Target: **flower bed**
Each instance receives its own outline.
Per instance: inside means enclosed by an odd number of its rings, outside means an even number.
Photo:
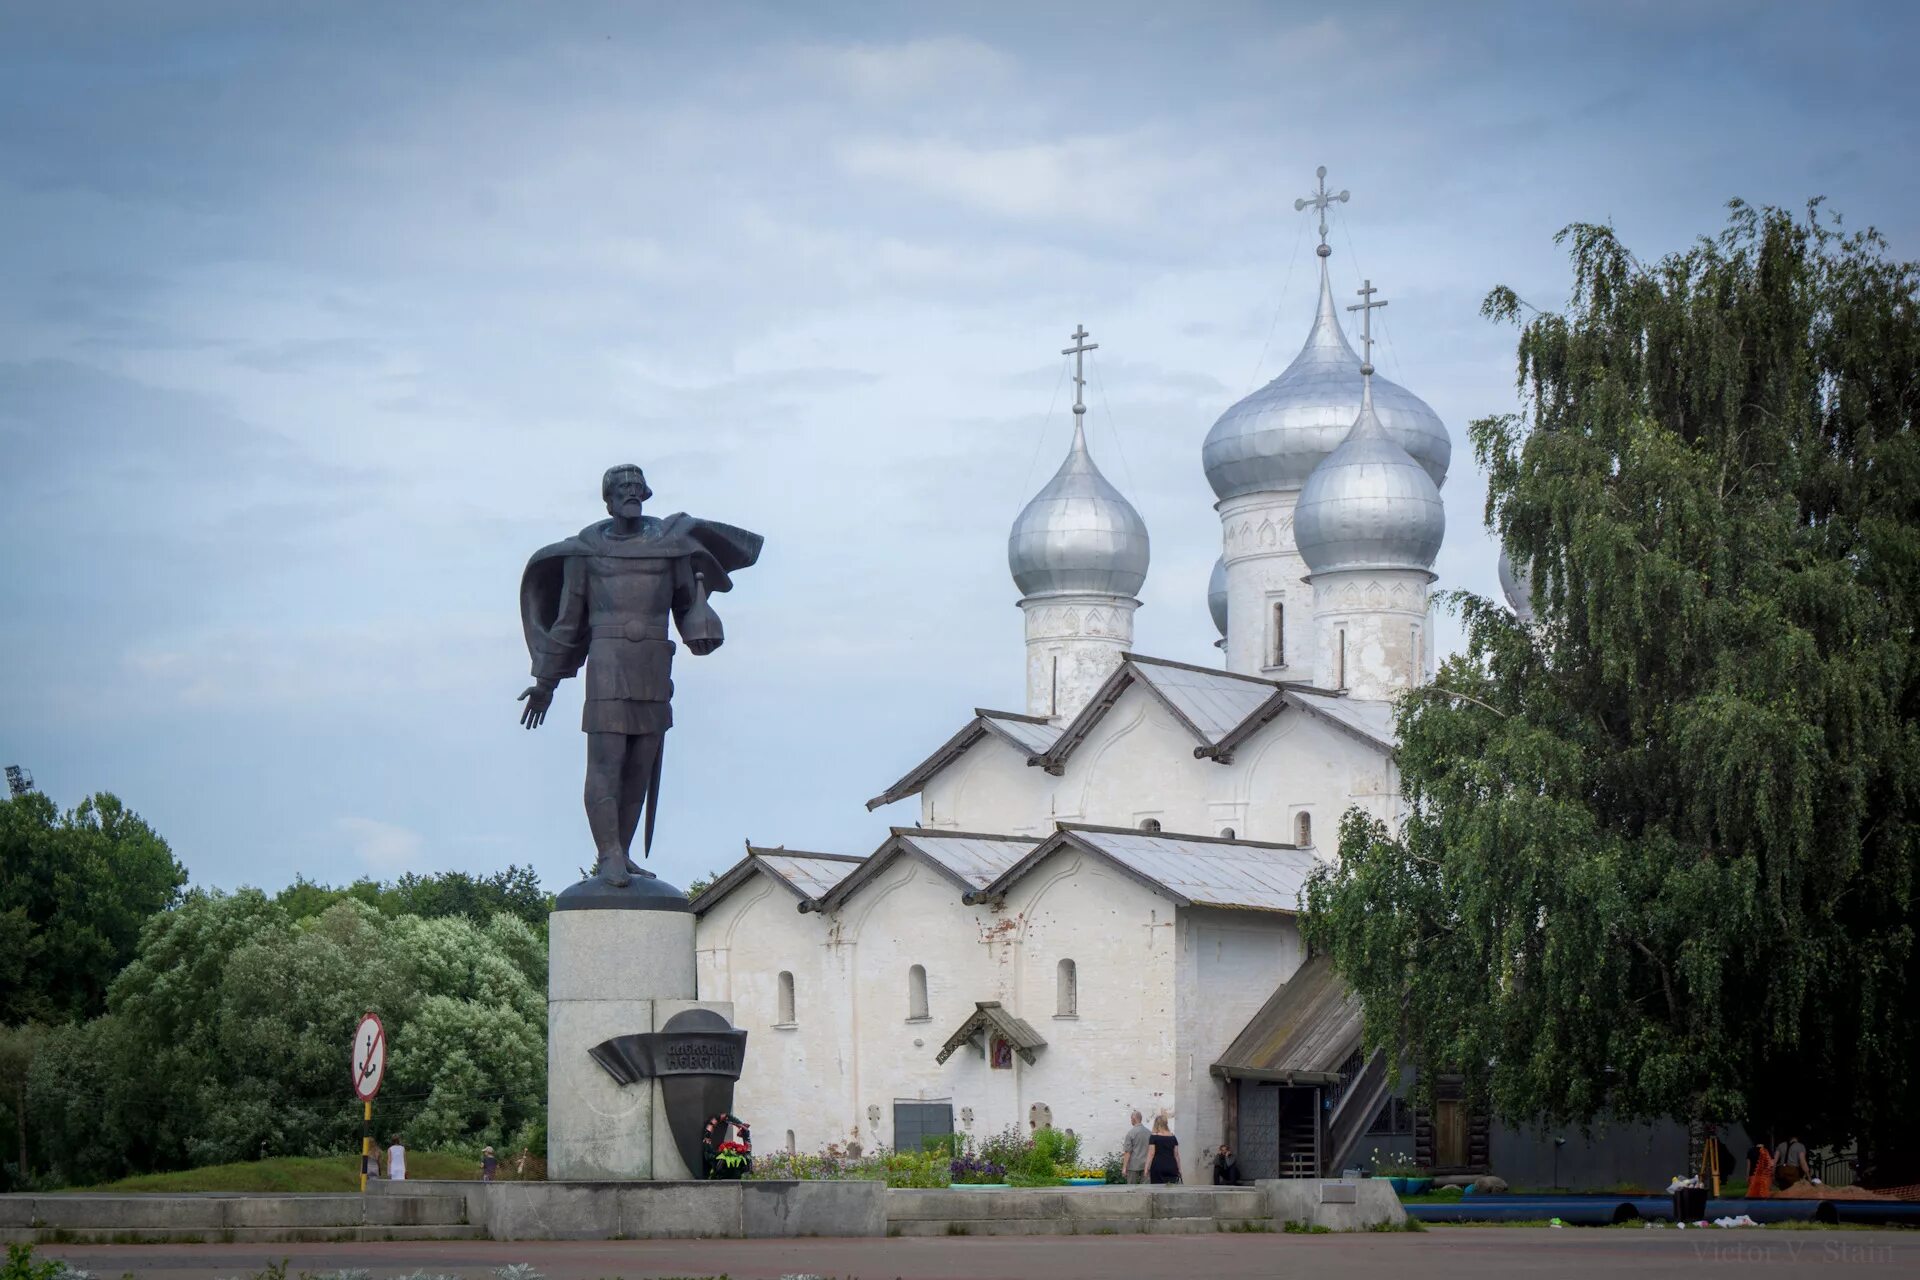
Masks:
[[[1121,1181],[1118,1156],[1109,1156],[1096,1167],[1081,1163],[1078,1136],[1047,1128],[1028,1136],[1011,1127],[975,1143],[970,1135],[943,1135],[926,1139],[920,1152],[882,1150],[867,1154],[854,1145],[832,1145],[817,1154],[774,1152],[755,1158],[753,1180],[873,1180],[898,1188],[984,1187],[1055,1187],[1065,1185],[1096,1185]]]

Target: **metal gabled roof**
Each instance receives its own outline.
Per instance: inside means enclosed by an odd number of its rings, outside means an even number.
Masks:
[[[995,736],[1028,756],[1027,762],[1059,774],[1067,759],[1132,684],[1141,683],[1194,736],[1197,756],[1229,764],[1234,749],[1290,706],[1300,708],[1321,717],[1372,744],[1392,751],[1399,745],[1392,701],[1363,700],[1293,682],[1281,682],[1135,654],[1127,654],[1078,715],[1067,722],[977,708],[973,719],[924,761],[878,796],[866,802],[869,811],[919,792],[933,776],[986,736]]]
[[[828,893],[802,903],[801,910],[835,910],[897,857],[915,857],[947,878],[964,895],[984,886],[1026,854],[1039,841],[1032,836],[964,832],[896,826],[878,848]]]
[[[1339,1079],[1339,1068],[1362,1040],[1362,1009],[1358,997],[1335,972],[1328,957],[1312,956],[1274,993],[1223,1052],[1211,1069],[1216,1077],[1266,1079],[1305,1084],[1331,1083]]]
[[[1059,738],[1062,727],[1044,718],[1003,711],[976,708],[972,719],[928,757],[880,794],[865,803],[869,811],[917,793],[936,774],[986,736],[992,735],[1032,758],[1050,749]]]
[[[982,709],[975,711],[985,728],[1002,736],[1015,746],[1025,750],[1031,755],[1040,755],[1052,747],[1062,733],[1062,726],[1046,718]]]
[[[991,883],[969,895],[970,901],[1003,895],[1010,886],[1062,848],[1074,847],[1099,857],[1181,906],[1195,905],[1297,914],[1306,880],[1319,862],[1311,852],[1289,845],[1060,822],[1058,830]]]
[[[756,850],[755,854],[763,866],[803,898],[817,898],[828,892],[849,874],[863,859],[854,855],[838,855],[791,852],[783,850]]]
[[[1146,682],[1200,738],[1205,746],[1215,746],[1231,732],[1282,694],[1282,686],[1276,682],[1132,654],[1129,658],[1139,678]]]
[[[703,915],[757,872],[763,872],[803,901],[821,896],[846,877],[863,859],[858,856],[791,850],[780,847],[756,847],[749,844],[745,856],[692,901],[692,910],[697,915]]]
[[[1394,702],[1390,701],[1357,699],[1310,689],[1294,688],[1289,690],[1289,702],[1317,715],[1322,716],[1372,742],[1389,750],[1397,749],[1399,744]]]

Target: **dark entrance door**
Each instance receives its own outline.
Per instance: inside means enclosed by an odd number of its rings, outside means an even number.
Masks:
[[[1441,1168],[1456,1168],[1468,1165],[1465,1105],[1461,1100],[1438,1100],[1435,1104],[1433,1123],[1434,1139],[1434,1166]]]
[[[924,1137],[953,1134],[953,1110],[950,1099],[940,1100],[896,1100],[894,1104],[893,1129],[893,1149],[902,1152],[917,1152],[922,1150]]]

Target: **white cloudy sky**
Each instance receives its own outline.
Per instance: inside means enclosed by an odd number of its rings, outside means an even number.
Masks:
[[[1321,162],[1354,197],[1334,218],[1336,287],[1371,276],[1388,296],[1382,369],[1426,398],[1455,431],[1444,585],[1493,589],[1466,421],[1511,407],[1512,339],[1476,314],[1494,283],[1557,306],[1567,279],[1552,233],[1571,220],[1612,220],[1649,257],[1720,225],[1727,197],[1798,205],[1813,194],[1920,254],[1912,16],[1899,4],[895,5],[0,3],[0,763],[23,762],[63,805],[110,788],[160,827],[200,883],[225,886],[532,862],[556,889],[587,859],[575,686],[537,736],[515,724],[526,669],[514,598],[525,555],[599,517],[598,475],[616,460],[644,463],[660,502],[764,531],[766,554],[721,604],[731,638],[715,657],[682,661],[657,859],[676,881],[735,859],[742,840],[864,853],[917,806],[861,807],[979,706],[1020,705],[1021,632],[1003,556],[1006,526],[1067,445],[1058,348],[1082,320],[1100,341],[1090,426],[1096,457],[1147,518],[1155,547],[1137,633],[1142,652],[1209,661],[1204,585],[1219,537],[1197,451],[1214,416],[1289,360],[1313,305],[1310,219],[1291,210]]]

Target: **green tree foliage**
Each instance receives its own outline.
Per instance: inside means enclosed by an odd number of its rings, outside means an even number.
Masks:
[[[274,898],[296,920],[315,916],[342,900],[360,901],[387,915],[413,915],[425,918],[462,917],[481,925],[497,914],[507,913],[544,932],[553,900],[541,888],[537,874],[531,866],[513,866],[481,877],[458,871],[421,875],[409,872],[391,885],[365,878],[339,889],[299,878]]]
[[[0,1192],[24,1189],[31,1165],[27,1147],[28,1117],[26,1107],[27,1078],[46,1031],[36,1024],[16,1027],[0,1027],[0,1116],[6,1117],[7,1127],[0,1135],[0,1175]]]
[[[520,919],[502,912],[481,925],[459,915],[436,919],[384,914],[349,894],[316,915],[299,919],[256,890],[229,895],[194,892],[180,907],[151,921],[136,957],[112,988],[108,1015],[49,1034],[29,1072],[28,1104],[38,1162],[79,1183],[137,1172],[282,1154],[303,1155],[341,1151],[357,1143],[362,1117],[346,1081],[347,1045],[362,1012],[380,1012],[392,1044],[385,1084],[375,1107],[375,1130],[423,1146],[486,1142],[500,1144],[541,1117],[545,1103],[545,940]]]
[[[1488,297],[1488,315],[1520,323],[1519,376],[1526,413],[1473,424],[1475,450],[1489,472],[1488,522],[1532,577],[1538,625],[1529,629],[1486,600],[1460,595],[1467,649],[1401,704],[1399,766],[1411,813],[1398,837],[1355,814],[1343,824],[1339,861],[1310,884],[1308,934],[1363,996],[1370,1042],[1460,1070],[1508,1121],[1587,1122],[1600,1115],[1726,1120],[1884,1152],[1920,1149],[1920,994],[1915,958],[1920,682],[1920,456],[1913,433],[1920,388],[1920,278],[1872,233],[1843,235],[1815,204],[1805,218],[1736,204],[1725,234],[1647,266],[1602,226],[1568,228],[1575,287],[1566,313],[1536,313],[1505,289]]]
[[[176,901],[188,877],[163,840],[113,795],[102,793],[61,815],[44,795],[32,792],[0,803],[0,1024],[82,1019],[102,1012],[109,984],[134,954],[144,921]]]

